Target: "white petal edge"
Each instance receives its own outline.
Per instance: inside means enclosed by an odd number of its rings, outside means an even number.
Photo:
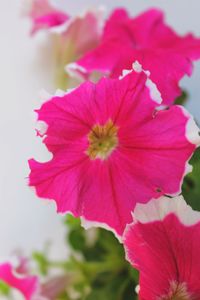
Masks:
[[[50,93],[44,89],[40,90],[39,95],[40,102],[39,104],[41,105],[46,102],[50,100],[54,97],[62,97],[74,91],[75,89],[76,91],[76,87],[74,88],[68,89],[64,91],[64,90],[59,89],[55,90],[55,93]]]
[[[190,143],[191,143],[197,146],[197,147],[200,146],[200,129],[197,125],[195,121],[193,116],[182,106],[179,106],[181,109],[185,117],[189,119],[188,120],[186,127],[186,137]]]
[[[135,291],[138,296],[140,291],[140,286],[138,284],[135,288]]]
[[[59,215],[64,215],[69,214],[74,217],[76,218],[80,218],[81,224],[82,227],[86,230],[87,230],[91,228],[102,228],[112,232],[119,241],[121,244],[122,242],[122,236],[119,235],[115,230],[105,223],[98,222],[94,221],[90,221],[86,219],[86,218],[82,216],[78,217],[74,215],[72,211],[68,210],[64,212],[60,212],[58,209],[58,208],[57,204],[55,200],[53,200],[57,208],[57,213],[61,214]],[[51,201],[50,198],[49,200]]]
[[[48,129],[48,125],[43,121],[38,120],[36,123],[35,128],[36,130],[39,134],[40,135],[44,137],[44,136],[46,133]]]
[[[76,78],[82,81],[83,79],[84,81],[86,74],[87,76],[87,70],[85,68],[74,62],[72,63],[70,63],[65,66],[65,71],[70,77],[75,78]]]
[[[76,218],[80,218],[81,224],[82,227],[86,230],[90,229],[91,228],[102,228],[112,232],[121,244],[123,242],[122,240],[122,236],[121,236],[111,227],[105,223],[101,222],[91,221],[82,216],[75,216],[73,212],[69,210],[63,212],[58,209],[58,206],[56,200],[48,198],[42,198],[38,196],[41,199],[43,199],[45,204],[47,203],[49,204],[53,203],[55,205],[57,213],[64,216],[68,214]],[[30,189],[34,190],[34,191],[37,196],[37,191],[36,187],[31,186]]]
[[[179,106],[179,107],[182,111],[183,115],[188,119],[186,126],[186,129],[185,134],[188,141],[189,142],[194,145],[196,145],[196,148],[200,146],[200,130],[195,121],[193,117],[183,106]],[[182,185],[185,177],[186,175],[192,172],[193,168],[189,163],[189,162],[192,157],[194,153],[193,152],[187,161],[186,160],[185,167],[178,191],[176,193],[170,194],[166,194],[174,197],[181,193],[182,189]]]
[[[161,96],[161,94],[156,85],[150,78],[150,71],[146,70],[144,70],[141,64],[137,61],[136,60],[133,64],[133,70],[138,73],[144,72],[147,76],[146,86],[149,88],[151,98],[157,103],[160,104],[164,101],[163,100]]]
[[[98,29],[99,35],[101,35],[103,28],[104,24],[103,19],[105,12],[106,11],[105,6],[101,5],[99,7],[95,9],[91,9],[85,10],[77,15],[73,16],[64,23],[60,25],[52,27],[48,29],[50,33],[56,34],[60,35],[64,33],[65,35],[70,26],[73,26],[73,23],[76,22],[77,19],[82,19],[86,18],[87,15],[91,13],[92,14],[95,16],[98,22]]]
[[[91,228],[102,228],[112,232],[118,240],[121,244],[122,242],[122,236],[119,235],[115,230],[105,223],[101,222],[91,221],[87,220],[85,217],[81,216],[80,218],[81,222],[81,226],[86,230],[87,230]]]
[[[39,96],[39,97],[42,103],[46,102],[47,101],[56,96],[61,97],[68,93],[72,91],[73,89],[66,90],[66,91],[59,89],[55,90],[55,93],[53,94],[50,93],[44,89],[42,89],[41,91],[40,89]]]
[[[146,87],[149,89],[150,93],[151,99],[160,105],[163,101],[161,94],[156,85],[150,78],[150,71],[146,70],[144,70],[141,64],[137,61],[135,61],[132,66],[132,70],[123,70],[122,72],[122,76],[119,77],[119,79],[122,79],[134,70],[136,73],[140,73],[144,72],[146,74],[147,78],[146,83]]]
[[[191,226],[195,224],[200,222],[200,212],[196,211],[193,210],[186,202],[183,197],[184,196],[178,196],[174,198],[170,198],[165,196],[163,196],[158,199],[153,199],[146,204],[137,204],[133,213],[133,217],[134,223],[137,222],[143,223],[143,224],[156,221],[162,221],[166,218],[165,217],[171,214],[175,214],[180,221],[186,226]]]
[[[53,98],[54,97],[62,97],[67,94],[73,91],[75,89],[69,89],[66,91],[60,90],[62,89],[57,89],[54,94],[51,94],[44,89],[43,89],[39,92],[39,96],[40,102],[39,100],[40,107],[46,102]],[[35,128],[41,135],[45,135],[46,131],[47,133],[48,125],[43,121],[37,120],[35,127]],[[36,120],[38,116],[38,115],[36,112]]]

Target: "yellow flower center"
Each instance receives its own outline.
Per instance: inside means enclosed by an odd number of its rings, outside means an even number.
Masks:
[[[181,283],[181,284],[176,282],[172,282],[170,287],[170,291],[168,295],[164,296],[161,297],[160,300],[192,300],[192,299],[188,293],[186,284],[185,283]]]
[[[98,158],[103,160],[108,158],[108,157],[116,147],[118,144],[118,138],[117,134],[118,128],[113,124],[112,120],[108,120],[106,124],[104,125],[100,125],[98,124],[94,125],[92,129],[88,135],[89,145],[89,146],[86,153],[87,153],[90,158],[94,160]]]

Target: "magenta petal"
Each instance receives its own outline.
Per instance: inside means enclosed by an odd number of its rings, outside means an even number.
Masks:
[[[101,41],[97,47],[80,58],[76,63],[77,70],[82,70],[83,73],[88,75],[94,71],[99,71],[110,75],[115,78],[121,75],[123,69],[131,69],[132,63],[137,60],[141,63],[145,70],[149,70],[151,74],[151,78],[157,85],[162,95],[165,104],[170,105],[181,92],[179,85],[180,80],[186,75],[191,75],[192,71],[192,61],[200,58],[200,40],[190,34],[182,37],[173,31],[169,26],[165,24],[163,14],[161,11],[155,9],[149,10],[134,19],[129,17],[125,10],[120,9],[113,12],[113,13],[107,21]]]
[[[0,265],[0,279],[11,287],[16,289],[22,293],[26,300],[33,300],[33,298],[36,294],[38,291],[39,287],[39,283],[37,277],[33,276],[29,276],[17,275],[12,267],[9,263],[5,263]]]
[[[200,299],[200,287],[199,283],[200,269],[200,261],[198,251],[200,244],[200,216],[199,212],[193,212],[191,208],[187,206],[183,198],[179,197],[172,199],[163,197],[157,200],[153,200],[145,205],[138,205],[134,213],[134,224],[127,226],[124,238],[124,243],[128,259],[132,265],[140,271],[140,286],[139,299],[145,300],[166,299],[174,299],[173,290],[177,292],[177,299]],[[183,293],[185,298],[178,297],[179,293]]]
[[[64,69],[66,62],[73,60],[78,57],[89,51],[98,45],[102,32],[102,25],[101,27],[102,19],[102,12],[100,8],[98,8],[95,10],[87,11],[83,14],[71,17],[63,11],[58,10],[56,7],[52,6],[48,0],[33,0],[32,6],[29,13],[29,17],[31,18],[33,24],[32,33],[33,34],[40,30],[45,29],[55,29],[55,31],[53,30],[50,32],[57,32],[59,36],[60,41],[58,46],[59,50],[59,59],[64,59],[63,64]]]
[[[65,13],[59,12],[56,11],[43,16],[38,17],[34,19],[34,26],[32,30],[33,35],[36,31],[43,29],[49,28],[61,25],[68,20],[68,16]]]
[[[47,126],[43,141],[53,156],[51,160],[45,163],[40,163],[33,160],[29,161],[31,172],[29,178],[29,186],[34,186],[39,197],[56,200],[58,212],[69,212],[84,219],[110,228],[119,236],[123,233],[126,224],[131,222],[131,213],[137,202],[147,203],[152,197],[156,198],[164,194],[179,194],[184,175],[188,172],[187,163],[200,141],[198,129],[190,115],[180,107],[176,106],[164,111],[157,111],[158,102],[155,97],[155,87],[151,86],[146,74],[132,71],[121,79],[102,78],[97,84],[86,82],[76,89],[60,97],[54,97],[42,105],[38,112],[38,119],[45,122]],[[105,156],[91,154],[91,144],[90,135],[94,140],[99,139],[99,131],[95,131],[96,126],[100,130],[110,122],[113,124],[107,133],[110,139],[113,128],[116,133],[112,150]],[[101,153],[104,142],[99,141],[93,150]]]
[[[69,18],[69,16],[65,13],[59,10],[52,6],[49,0],[32,0],[32,5],[30,10],[29,15],[33,22],[32,33],[33,34],[37,32],[38,30],[50,28],[61,25],[66,22]]]
[[[164,100],[163,104],[169,105],[173,103],[174,99],[181,95],[181,90],[179,84],[180,80],[182,79],[184,75],[192,75],[192,64],[188,57],[180,54],[180,53],[173,52],[170,50],[153,50],[147,49],[149,50],[139,51],[135,54],[136,59],[142,64],[143,68],[151,72],[150,78],[156,83],[159,90]]]

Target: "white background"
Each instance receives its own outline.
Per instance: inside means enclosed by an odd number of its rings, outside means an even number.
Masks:
[[[51,82],[53,71],[48,55],[44,56],[44,42],[38,37],[31,39],[28,35],[30,25],[28,21],[21,18],[19,11],[19,0],[0,0],[0,87],[0,142],[0,245],[0,259],[11,254],[13,250],[20,248],[24,249],[25,253],[30,253],[34,249],[42,249],[44,242],[48,240],[54,241],[52,255],[58,257],[65,255],[64,240],[64,230],[61,224],[61,217],[55,213],[55,205],[47,203],[36,198],[35,194],[27,187],[26,178],[28,171],[27,161],[31,156],[40,159],[47,159],[47,154],[40,141],[35,136],[35,117],[32,110],[40,105],[38,94],[42,87],[52,91]],[[122,1],[106,0],[102,1],[94,0],[59,0],[59,4],[72,14],[78,13],[91,5],[103,4],[110,8],[123,5],[129,7],[132,15],[152,6],[161,7],[166,11],[167,21],[181,33],[192,31],[200,36],[200,0],[162,0],[158,1],[142,0],[126,0]],[[182,85],[189,90],[190,94],[189,110],[200,120],[200,63],[196,63],[192,78],[183,79]]]

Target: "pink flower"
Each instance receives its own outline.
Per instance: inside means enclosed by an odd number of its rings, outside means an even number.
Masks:
[[[78,73],[87,76],[93,71],[100,71],[106,74],[110,74],[112,78],[118,77],[121,73],[123,69],[129,69],[135,60],[139,61],[145,69],[150,71],[152,80],[156,83],[162,95],[165,104],[169,105],[181,94],[181,90],[179,86],[179,82],[186,74],[191,76],[192,70],[192,61],[200,58],[200,39],[196,38],[191,34],[181,37],[167,25],[165,24],[162,12],[156,9],[152,9],[147,11],[135,18],[130,18],[127,12],[123,9],[116,9],[106,23],[100,44],[93,50],[89,52],[77,61],[76,65],[72,64],[74,72],[77,68]],[[69,64],[68,69],[71,69]]]
[[[82,55],[96,47],[100,41],[100,39],[102,32],[102,12],[100,8],[94,11],[88,11],[83,14],[74,17],[68,16],[65,12],[59,11],[55,8],[51,6],[47,0],[33,0],[32,8],[29,14],[33,23],[32,33],[35,33],[39,30],[46,29],[52,41],[52,46],[54,54],[53,61],[55,58],[56,74],[56,88],[61,88],[65,90],[67,86],[71,86],[71,82],[68,82],[70,78],[66,73],[65,68],[66,65],[78,59]]]
[[[30,275],[29,264],[29,260],[24,257],[19,257],[19,263],[17,267],[13,267],[10,263],[6,263],[0,264],[0,280],[7,284],[11,288],[18,291],[24,298],[26,300],[50,300],[57,299],[63,292],[70,283],[70,277],[65,275],[59,275],[49,278],[45,282],[41,284],[38,277]]]
[[[69,16],[65,13],[59,10],[52,6],[48,0],[32,0],[32,2],[30,10],[29,15],[32,20],[33,24],[32,30],[32,34],[36,33],[38,30],[50,28],[62,25],[63,24],[69,19]]]
[[[34,186],[39,197],[56,200],[58,212],[70,212],[76,217],[81,216],[84,221],[93,221],[109,227],[118,235],[122,234],[127,223],[131,222],[131,212],[137,202],[146,202],[152,198],[165,194],[175,194],[180,193],[183,177],[187,171],[187,163],[200,140],[198,129],[190,116],[182,107],[174,106],[168,110],[157,110],[160,98],[155,86],[143,72],[137,73],[132,71],[121,79],[102,78],[97,84],[86,82],[76,89],[61,96],[54,96],[37,111],[39,121],[44,121],[48,127],[44,135],[44,142],[48,149],[53,155],[52,159],[44,164],[31,159],[29,163],[31,171],[29,179],[30,186]]]
[[[81,15],[76,16],[72,17],[50,5],[49,0],[32,0],[33,2],[30,10],[29,15],[32,20],[33,24],[32,32],[34,33],[39,30],[44,29],[55,29],[55,31],[49,31],[61,36],[63,40],[62,43],[64,49],[61,49],[66,52],[73,49],[67,49],[65,43],[69,43],[74,50],[75,47],[77,56],[83,55],[85,52],[90,50],[95,47],[100,40],[101,33],[101,9],[94,11],[89,11]]]
[[[144,300],[168,300],[172,299],[183,300],[200,300],[200,285],[199,281],[200,275],[200,259],[199,255],[200,243],[200,213],[192,210],[185,202],[182,196],[172,199],[165,197],[161,197],[160,199],[154,200],[145,205],[137,205],[133,215],[134,223],[128,226],[124,237],[124,241],[127,257],[131,264],[140,271],[140,280],[139,299]]]
[[[4,264],[0,264],[0,280],[4,282],[11,287],[17,290],[23,295],[25,300],[45,300],[45,298],[41,298],[39,295],[39,282],[37,277],[36,276],[22,275],[21,273],[17,273],[10,263],[2,263]]]

